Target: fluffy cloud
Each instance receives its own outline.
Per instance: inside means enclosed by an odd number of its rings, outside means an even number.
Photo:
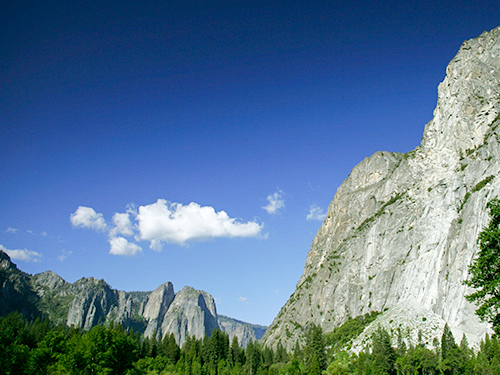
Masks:
[[[183,244],[187,241],[220,237],[247,237],[258,236],[263,226],[255,222],[240,222],[235,218],[229,217],[227,213],[223,211],[216,212],[214,208],[209,206],[202,206],[193,202],[187,205],[169,202],[160,198],[156,203],[139,207],[137,211],[129,207],[126,213],[115,213],[113,217],[113,226],[107,226],[102,214],[98,213],[93,208],[81,206],[69,217],[73,226],[93,229],[97,231],[107,232],[110,246],[110,254],[132,256],[143,251],[139,245],[128,241],[122,236],[134,236],[136,241],[145,240],[150,242],[150,247],[155,250],[161,250],[163,243],[170,243]]]
[[[133,256],[138,253],[142,252],[142,248],[134,243],[131,243],[126,239],[122,237],[113,237],[109,239],[110,247],[110,254],[118,255]]]
[[[104,219],[102,214],[98,213],[93,209],[89,207],[79,206],[75,213],[71,214],[70,218],[72,225],[76,227],[79,226],[92,229],[99,231],[105,231],[107,226]]]
[[[314,204],[310,205],[310,211],[308,215],[306,217],[307,220],[319,220],[321,221],[325,219],[326,215],[320,207]]]
[[[24,261],[31,262],[40,262],[41,260],[42,255],[38,252],[32,251],[26,249],[22,249],[10,250],[6,248],[2,245],[0,245],[0,250],[3,250],[11,259]]]
[[[283,197],[283,191],[279,190],[273,194],[268,196],[267,199],[269,203],[265,206],[261,207],[265,210],[270,214],[277,214],[279,210],[285,207],[285,205]]]
[[[222,211],[216,212],[214,208],[209,206],[202,206],[193,202],[187,205],[183,205],[179,203],[170,203],[163,199],[158,199],[156,203],[149,205],[139,207],[137,217],[140,239],[151,241],[151,248],[155,250],[160,250],[163,242],[182,244],[190,240],[203,239],[219,237],[247,237],[256,236],[260,233],[262,226],[256,222],[249,222],[243,223],[239,222],[234,218],[230,218],[226,212]]]
[[[129,213],[115,213],[113,217],[113,222],[116,226],[110,230],[110,235],[113,237],[117,235],[118,234],[129,236],[133,235],[133,230],[129,215]]]
[[[239,301],[248,305],[250,305],[249,301],[248,303],[248,298],[246,297],[239,297],[238,300]]]
[[[7,233],[11,233],[15,234],[20,231],[18,230],[20,229],[10,227],[8,227],[6,231]]]

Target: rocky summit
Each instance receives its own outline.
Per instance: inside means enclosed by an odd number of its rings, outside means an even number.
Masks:
[[[263,337],[264,344],[274,346],[279,342],[291,349],[296,341],[302,341],[309,325],[313,323],[321,326],[327,333],[352,318],[373,311],[384,312],[367,328],[367,332],[380,325],[387,329],[399,329],[408,343],[422,342],[432,345],[435,337],[440,338],[446,322],[458,340],[465,334],[470,343],[477,343],[489,329],[488,325],[479,321],[475,314],[476,306],[467,302],[464,296],[472,291],[462,283],[468,278],[468,266],[478,250],[477,235],[488,223],[487,202],[500,195],[500,27],[464,42],[446,70],[446,77],[438,88],[438,101],[431,121],[426,125],[421,145],[407,154],[378,152],[358,164],[338,189],[328,209],[327,217],[315,237],[308,255],[303,273],[293,293]],[[363,342],[366,332],[357,342]]]
[[[26,318],[46,317],[55,323],[78,327],[87,330],[99,324],[120,323],[127,329],[131,328],[147,337],[154,337],[159,340],[172,333],[181,347],[188,335],[200,339],[211,335],[214,329],[225,331],[230,338],[237,337],[241,346],[245,347],[252,340],[256,341],[262,337],[266,327],[254,325],[223,316],[218,315],[214,299],[209,293],[186,286],[176,294],[171,282],[164,283],[151,292],[126,292],[113,289],[104,281],[91,278],[83,278],[73,283],[68,283],[55,273],[49,271],[31,276],[19,270],[6,253],[0,250],[0,315],[5,315],[13,311],[20,311]]]

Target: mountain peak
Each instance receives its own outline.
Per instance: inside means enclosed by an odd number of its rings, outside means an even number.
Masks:
[[[421,146],[406,154],[378,152],[360,162],[338,189],[328,209],[327,217],[313,241],[303,273],[294,292],[263,337],[266,344],[275,346],[279,342],[291,349],[297,340],[303,340],[308,324],[319,324],[327,333],[350,319],[374,311],[384,312],[372,324],[376,325],[396,320],[404,325],[411,334],[405,339],[410,343],[417,341],[414,317],[420,317],[418,327],[430,336],[439,337],[446,321],[457,338],[466,333],[470,343],[476,343],[491,329],[474,315],[475,307],[463,298],[471,291],[462,283],[468,276],[468,266],[477,251],[476,237],[488,221],[487,202],[500,194],[500,100],[500,27],[464,43],[447,69],[447,76],[438,88],[438,100],[433,119],[426,125]],[[414,306],[407,322],[396,319],[384,319],[388,315],[405,311],[404,306]],[[439,320],[434,329],[427,328]]]

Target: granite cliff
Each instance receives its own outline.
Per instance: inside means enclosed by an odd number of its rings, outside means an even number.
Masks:
[[[380,325],[405,332],[405,341],[416,343],[419,330],[423,341],[432,346],[434,337],[439,337],[446,321],[458,340],[466,333],[469,343],[475,343],[490,329],[474,315],[475,307],[463,298],[471,291],[462,283],[468,276],[468,267],[477,250],[477,235],[488,222],[487,202],[500,194],[500,27],[463,43],[447,68],[445,80],[438,86],[438,102],[431,121],[426,125],[421,145],[407,154],[378,152],[358,164],[338,189],[328,209],[327,217],[315,237],[308,255],[303,273],[293,293],[263,337],[264,343],[274,346],[279,342],[291,349],[297,340],[302,341],[309,324],[313,322],[329,332],[349,319],[373,311],[383,312],[366,331]],[[358,342],[366,339],[366,333]]]
[[[210,335],[215,328],[225,331],[231,338],[236,336],[243,347],[251,340],[257,341],[262,335],[266,327],[256,326],[218,315],[214,299],[209,293],[187,287],[176,293],[171,282],[164,283],[152,292],[126,292],[113,289],[103,280],[97,280],[93,278],[83,278],[73,283],[68,283],[55,273],[48,271],[33,276],[20,271],[11,261],[7,254],[0,250],[0,315],[6,315],[12,311],[19,311],[29,319],[38,316],[46,316],[55,323],[78,327],[87,330],[96,325],[113,322],[121,324],[127,329],[131,328],[147,337],[155,337],[160,340],[168,334],[173,333],[177,342],[181,347],[188,335],[200,338]]]

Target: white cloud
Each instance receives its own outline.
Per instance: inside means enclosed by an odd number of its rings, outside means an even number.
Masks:
[[[8,227],[6,231],[6,232],[15,234],[20,231],[18,230],[20,229],[9,227]]]
[[[106,231],[106,224],[102,214],[98,213],[93,209],[89,207],[79,206],[75,213],[71,214],[70,218],[72,225],[76,227],[79,226],[96,230],[97,231]]]
[[[62,250],[62,254],[58,256],[57,255],[58,260],[62,262],[63,261],[69,256],[72,254],[72,251],[70,251]]]
[[[163,199],[158,199],[156,203],[144,206],[140,206],[136,217],[140,234],[139,238],[143,240],[147,240],[151,242],[151,248],[155,250],[160,250],[163,242],[182,244],[189,240],[204,239],[219,237],[249,237],[256,236],[260,233],[262,226],[256,222],[249,222],[243,223],[239,222],[234,218],[229,217],[227,213],[223,211],[216,212],[214,208],[210,206],[202,206],[193,202],[187,205],[183,205],[179,203],[171,203]]]
[[[129,236],[133,235],[133,230],[129,215],[129,213],[115,213],[113,217],[113,221],[115,225],[115,227],[110,230],[110,236],[113,237],[117,235],[118,234]]]
[[[142,248],[134,243],[131,243],[126,239],[122,237],[113,237],[109,239],[110,246],[111,246],[110,250],[110,254],[119,255],[129,256],[133,256],[138,253],[142,252]]]
[[[246,297],[239,297],[238,300],[239,301],[248,305],[251,304],[248,302],[248,298]]]
[[[267,199],[269,203],[265,206],[261,207],[265,210],[270,214],[277,214],[279,210],[285,207],[285,205],[283,197],[283,191],[279,190],[273,194],[268,196]]]
[[[30,262],[40,262],[41,260],[42,255],[38,252],[32,251],[26,249],[22,249],[10,250],[6,248],[2,245],[0,245],[0,250],[2,250],[12,259]]]
[[[310,206],[310,211],[309,213],[306,217],[307,220],[319,220],[321,221],[325,219],[326,215],[327,214],[323,212],[323,209],[318,206],[314,204],[313,204],[311,205]]]

